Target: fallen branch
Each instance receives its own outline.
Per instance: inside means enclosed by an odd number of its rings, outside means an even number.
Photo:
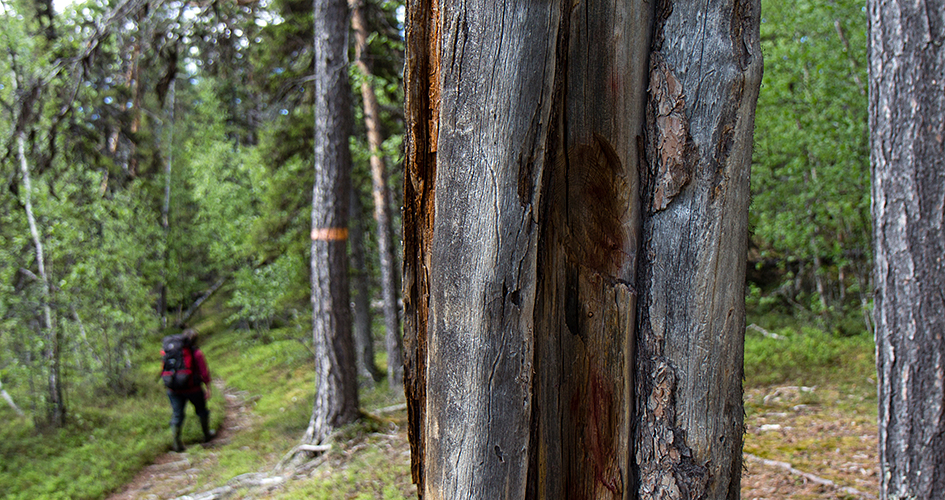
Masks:
[[[281,476],[269,476],[264,473],[247,473],[235,477],[229,481],[223,486],[204,492],[178,497],[173,500],[216,500],[228,497],[230,494],[239,489],[268,488],[279,486],[286,482],[286,478]]]
[[[19,417],[26,417],[25,413],[16,405],[12,398],[9,394],[2,386],[2,381],[0,381],[0,395],[16,413]]]
[[[178,319],[177,324],[182,325],[186,323],[195,312],[199,309],[201,305],[215,293],[227,280],[230,276],[224,276],[211,286],[211,288],[195,301],[187,311]]]
[[[400,404],[394,405],[374,410],[372,413],[375,414],[384,414],[391,413],[399,411],[406,410],[407,406],[405,402]]]
[[[761,458],[749,453],[743,453],[744,458],[748,461],[762,464],[771,467],[775,467],[783,469],[790,473],[804,478],[811,482],[836,489],[847,494],[865,498],[873,499],[878,498],[871,494],[863,492],[851,487],[841,486],[832,481],[794,468],[790,463]]]
[[[771,332],[753,323],[749,325],[748,324],[747,328],[757,331],[763,335],[764,337],[771,338],[779,340],[784,340],[786,337],[782,335]]]

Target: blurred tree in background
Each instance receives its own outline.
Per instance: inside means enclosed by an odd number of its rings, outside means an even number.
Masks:
[[[0,381],[4,390],[40,424],[62,425],[68,421],[67,401],[77,405],[103,388],[128,394],[137,390],[129,375],[139,350],[157,353],[148,337],[162,327],[193,320],[209,296],[221,293],[231,325],[267,342],[271,326],[295,325],[300,332],[308,330],[312,136],[312,3],[293,0],[187,3],[176,1],[94,0],[58,7],[40,0],[1,0],[0,7],[0,144]],[[366,2],[371,37],[368,43],[390,171],[400,162],[402,44],[397,1]],[[369,149],[362,127],[352,139],[355,189],[370,203]],[[365,215],[368,293],[380,298],[373,220]],[[22,137],[23,155],[18,154],[17,137]],[[360,100],[353,111],[361,121]],[[36,257],[42,248],[42,273]],[[402,177],[391,174],[392,186]]]
[[[763,1],[761,32],[765,61],[765,73],[757,109],[752,178],[751,226],[753,230],[749,258],[750,299],[756,303],[785,305],[791,312],[820,321],[825,328],[847,334],[871,328],[869,317],[870,271],[869,158],[866,83],[866,23],[865,0],[838,0],[826,2],[803,0],[780,2]]]

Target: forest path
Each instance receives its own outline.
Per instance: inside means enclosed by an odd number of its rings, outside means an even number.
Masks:
[[[828,500],[877,499],[879,476],[875,400],[864,400],[859,396],[828,388],[789,386],[777,386],[747,390],[745,396],[747,408],[744,464],[741,497],[746,500],[814,499]]]
[[[168,452],[158,456],[152,464],[145,467],[134,478],[119,491],[108,496],[106,500],[156,500],[176,497],[192,493],[199,486],[196,481],[205,465],[216,460],[216,454],[212,452],[195,459],[186,449],[183,453]],[[216,394],[223,394],[225,399],[225,415],[214,440],[207,444],[193,443],[185,443],[189,450],[201,446],[211,449],[227,444],[233,436],[242,429],[252,426],[254,417],[251,412],[249,393],[228,389],[222,380],[216,379],[214,385]],[[190,407],[187,420],[197,420]],[[167,431],[167,443],[171,441],[170,431]]]

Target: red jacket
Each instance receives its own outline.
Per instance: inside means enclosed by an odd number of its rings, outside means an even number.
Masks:
[[[194,386],[193,388],[181,390],[171,390],[176,394],[190,394],[202,390],[200,383],[206,384],[209,388],[211,381],[211,376],[204,356],[202,352],[199,348],[193,347],[192,352],[194,367],[198,382]]]

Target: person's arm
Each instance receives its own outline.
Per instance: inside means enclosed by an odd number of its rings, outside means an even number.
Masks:
[[[194,355],[199,373],[200,380],[206,387],[205,395],[206,399],[209,399],[211,395],[211,376],[204,356],[201,350],[195,348]]]

